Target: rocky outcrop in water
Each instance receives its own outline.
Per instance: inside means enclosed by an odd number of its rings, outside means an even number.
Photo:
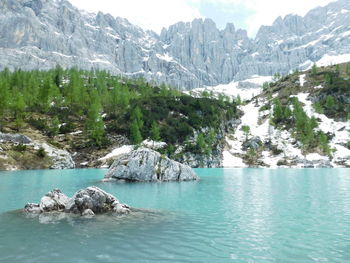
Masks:
[[[0,67],[19,68],[27,70],[53,68],[58,64],[64,67],[74,66],[84,69],[98,68],[108,70],[116,74],[123,74],[134,77],[141,77],[161,83],[166,83],[182,89],[191,89],[206,85],[226,84],[234,80],[243,80],[255,75],[270,76],[277,72],[285,74],[294,69],[304,69],[323,58],[327,60],[330,56],[349,54],[350,42],[349,32],[350,20],[350,2],[346,0],[339,0],[324,7],[313,9],[304,17],[289,15],[284,18],[279,17],[272,25],[261,27],[255,39],[248,38],[246,31],[235,28],[233,24],[228,24],[225,29],[219,30],[211,19],[196,19],[190,23],[181,22],[164,29],[159,36],[151,31],[145,31],[124,19],[101,13],[91,14],[80,11],[65,0],[1,0],[0,5]]]
[[[64,194],[59,189],[55,189],[46,194],[41,200],[39,204],[29,203],[25,206],[24,210],[26,213],[35,214],[49,213],[53,212],[79,214],[83,216],[93,216],[96,214],[103,214],[111,212],[117,214],[130,214],[130,207],[119,202],[117,198],[94,186],[78,191],[71,199]]]
[[[145,148],[141,148],[118,157],[112,165],[105,177],[105,180],[122,180],[136,182],[149,182],[172,181],[183,181],[198,180],[199,178],[190,167],[170,159],[153,150]]]

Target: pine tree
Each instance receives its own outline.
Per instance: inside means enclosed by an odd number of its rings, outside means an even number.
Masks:
[[[142,137],[138,123],[136,119],[134,119],[131,125],[130,131],[131,139],[132,143],[136,144],[140,144],[142,141]]]
[[[317,73],[317,67],[316,63],[314,64],[313,65],[311,71],[311,73],[314,77]]]
[[[350,64],[349,62],[346,66],[346,72],[349,76],[350,74]]]
[[[320,102],[315,102],[317,103],[313,104],[313,106],[315,110],[316,113],[323,114],[324,112],[323,108]]]
[[[262,86],[263,91],[267,91],[270,87],[270,84],[268,82],[264,82]]]
[[[216,135],[216,133],[214,129],[211,129],[207,135],[206,142],[207,140],[207,147],[206,154],[208,154],[208,155],[212,153],[213,145],[215,141]]]
[[[199,150],[199,152],[203,153],[204,151],[205,153],[206,148],[206,144],[204,136],[201,132],[197,137],[196,144]]]
[[[160,141],[161,139],[160,134],[160,130],[158,125],[157,122],[153,121],[151,128],[151,136],[150,136],[152,140],[156,141]]]
[[[0,131],[2,130],[3,120],[7,110],[9,106],[10,95],[9,88],[7,84],[4,80],[0,80]]]
[[[131,121],[132,121],[136,120],[139,129],[142,130],[144,124],[143,119],[143,115],[139,106],[136,106],[136,107],[133,111],[131,115]]]
[[[338,63],[336,66],[336,73],[339,74],[340,72],[340,65]]]
[[[50,130],[50,135],[53,136],[53,137],[58,135],[59,134],[60,122],[57,116],[55,116],[52,121],[51,127]]]
[[[326,97],[326,101],[325,105],[327,108],[331,110],[334,106],[335,102],[333,97],[329,95]]]
[[[60,88],[62,86],[63,78],[63,72],[64,72],[63,68],[59,65],[57,65],[54,71],[54,81],[56,86]]]
[[[49,109],[50,105],[50,100],[51,84],[52,86],[51,80],[49,76],[46,76],[43,86],[40,88],[38,101],[41,108],[40,109],[42,112],[47,113]]]
[[[81,77],[79,72],[75,69],[71,69],[69,73],[69,82],[67,86],[66,84],[65,91],[65,98],[67,106],[69,107],[71,111],[78,114],[82,114],[83,109],[89,105],[86,105],[86,101],[88,101],[88,96],[85,88],[84,87],[84,83],[82,77]]]
[[[325,81],[327,84],[332,85],[333,83],[333,76],[332,75],[328,73],[328,74],[325,75]]]
[[[18,92],[14,91],[15,94],[13,94],[14,99],[12,105],[12,112],[13,110],[15,120],[16,128],[19,131],[23,125],[24,123],[25,107],[26,107],[22,94],[21,94]]]
[[[246,136],[246,140],[247,140],[250,133],[250,127],[246,125],[243,125],[241,128],[241,129],[245,135]]]
[[[92,96],[96,95],[95,100],[93,96],[92,102],[93,101],[87,116],[86,127],[87,133],[90,140],[93,145],[101,146],[102,145],[105,134],[104,123],[101,114],[102,108],[100,103],[98,99],[97,92],[94,92]]]
[[[283,108],[281,101],[279,99],[275,99],[274,101],[273,114],[273,122],[278,125],[278,124],[283,123],[286,119],[286,117],[288,118],[289,116],[285,116],[285,112],[288,115],[290,114],[290,111],[286,110],[284,106]]]
[[[40,89],[38,87],[40,86],[39,81],[42,78],[35,73],[31,73],[28,77],[26,84],[23,91],[23,95],[25,100],[26,105],[31,109],[34,110],[40,110],[41,105],[39,101],[39,93]]]
[[[322,150],[324,154],[330,155],[331,153],[330,146],[329,148],[328,142],[329,144],[328,140],[327,135],[322,132],[320,132],[319,137],[319,143],[320,147]]]
[[[239,94],[236,99],[236,101],[237,105],[241,105],[242,104],[242,100]]]

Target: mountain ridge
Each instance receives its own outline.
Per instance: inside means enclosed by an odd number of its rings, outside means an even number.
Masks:
[[[108,14],[99,13],[94,14],[79,10],[66,0],[4,0],[0,5],[2,12],[0,19],[0,68],[21,68],[25,70],[54,68],[58,64],[66,68],[74,66],[85,69],[97,68],[109,70],[114,74],[132,77],[140,77],[159,83],[166,83],[179,89],[192,89],[204,86],[214,86],[247,79],[254,75],[271,76],[277,72],[285,74],[295,69],[305,70],[326,56],[349,54],[350,42],[350,2],[342,0],[333,2],[326,6],[313,9],[303,17],[295,15],[277,18],[271,26],[262,26],[254,39],[249,38],[245,30],[235,28],[232,23],[228,23],[225,29],[219,30],[211,19],[196,19],[190,23],[179,22],[162,31],[159,35],[152,31],[143,29],[130,23],[127,19],[115,18]]]

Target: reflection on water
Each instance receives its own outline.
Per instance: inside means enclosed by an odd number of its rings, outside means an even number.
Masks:
[[[280,170],[258,169],[197,169],[202,180],[198,182],[172,183],[130,184],[101,183],[104,170],[47,171],[21,172],[0,174],[0,262],[176,262],[288,262],[333,262],[346,263],[350,261],[350,174],[347,169],[332,169],[308,170],[292,169]],[[129,216],[121,217],[101,216],[91,219],[70,216],[58,220],[42,217],[27,218],[20,211],[8,212],[23,207],[26,202],[38,202],[41,196],[53,188],[60,188],[69,195],[90,185],[95,185],[111,193],[130,206],[151,209]]]

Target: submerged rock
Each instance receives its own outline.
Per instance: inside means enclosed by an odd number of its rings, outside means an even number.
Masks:
[[[112,165],[105,177],[105,180],[115,179],[116,180],[123,180],[137,182],[168,181],[183,181],[198,180],[199,178],[190,167],[170,159],[153,150],[145,148],[140,148],[129,153],[119,156]]]
[[[78,191],[71,199],[64,194],[59,189],[55,189],[46,194],[41,200],[39,204],[28,203],[24,208],[25,213],[38,214],[53,212],[79,214],[83,216],[90,217],[96,214],[102,214],[110,212],[120,214],[126,214],[130,213],[130,207],[119,202],[118,199],[102,190],[94,186]]]

